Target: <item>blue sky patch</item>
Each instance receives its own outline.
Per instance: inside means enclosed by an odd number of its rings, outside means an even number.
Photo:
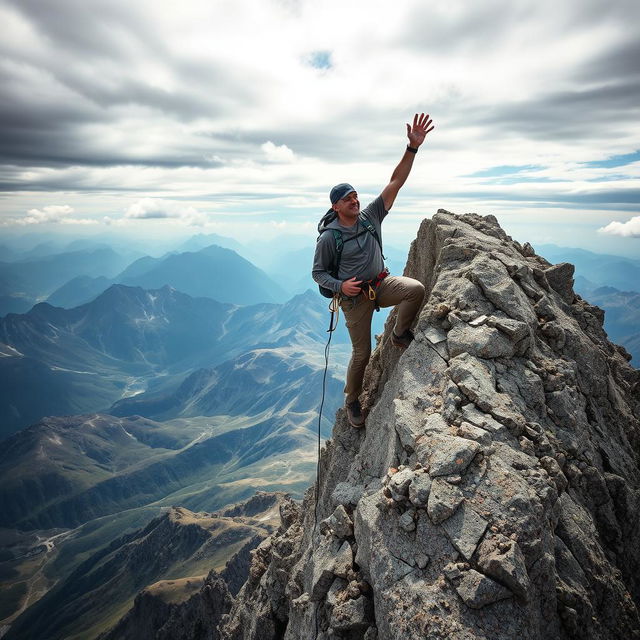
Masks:
[[[635,152],[627,154],[612,156],[606,160],[586,162],[583,164],[587,167],[600,168],[610,168],[622,166],[629,164],[633,162],[640,161],[640,150],[635,151]]]
[[[311,53],[309,57],[309,64],[313,67],[319,69],[329,69],[333,67],[333,64],[331,58],[331,52],[326,50],[319,50]]]
[[[502,165],[468,174],[463,177],[499,177],[516,174],[523,171],[542,170],[544,167],[536,165]]]

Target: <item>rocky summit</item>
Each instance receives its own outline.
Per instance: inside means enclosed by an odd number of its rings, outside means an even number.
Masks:
[[[366,430],[352,430],[341,410],[321,456],[318,484],[308,491],[301,509],[289,502],[279,530],[255,549],[248,579],[218,629],[226,640],[399,639],[520,640],[640,638],[640,535],[639,496],[640,372],[630,366],[628,352],[609,342],[602,327],[604,313],[574,293],[571,264],[552,264],[506,235],[493,216],[456,215],[442,210],[423,223],[410,251],[405,274],[423,281],[428,293],[415,327],[415,341],[402,353],[390,343],[393,312],[368,367],[365,383]]]

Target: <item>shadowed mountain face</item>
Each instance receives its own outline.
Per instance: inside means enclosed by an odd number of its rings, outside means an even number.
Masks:
[[[633,357],[632,363],[636,367],[640,361],[640,294],[636,291],[621,291],[613,287],[596,285],[583,278],[576,278],[576,291],[592,302],[605,310],[604,327],[611,339],[617,343],[623,345]]]
[[[256,347],[276,347],[296,345],[302,359],[304,351],[312,348],[315,352],[326,339],[324,326],[328,319],[324,300],[310,292],[295,297],[284,305],[268,304],[239,307],[204,298],[194,298],[165,286],[154,292],[115,284],[92,302],[70,310],[56,308],[42,302],[25,315],[12,314],[0,320],[0,342],[5,345],[0,354],[0,385],[7,400],[0,411],[2,434],[6,435],[45,415],[61,415],[103,410],[134,391],[140,392],[154,385],[171,384],[175,387],[191,372],[202,367],[211,367]],[[342,327],[334,339],[337,343],[347,339]]]
[[[84,276],[77,276],[64,284],[51,294],[46,300],[47,303],[56,307],[62,307],[68,309],[76,307],[91,301],[107,289],[113,284],[111,280],[103,276],[96,277]]]
[[[250,362],[230,362],[216,371],[193,375],[172,411],[165,409],[161,418],[212,415],[210,422],[202,420],[182,429],[170,423],[158,423],[140,417],[120,418],[101,414],[46,419],[6,439],[0,455],[0,525],[24,530],[75,527],[94,518],[142,506],[193,486],[187,506],[217,508],[230,500],[248,497],[253,491],[251,484],[233,484],[237,479],[257,473],[266,482],[289,482],[280,476],[280,461],[271,472],[260,471],[260,465],[300,449],[312,452],[317,407],[323,371],[321,367],[292,356],[282,358],[278,352],[249,353]],[[306,455],[297,458],[286,473],[294,484],[304,481],[310,462]],[[330,376],[326,396],[333,399],[341,393],[342,380]],[[263,358],[271,360],[268,369],[260,369],[254,362]],[[139,402],[141,410],[150,408],[143,402]],[[267,370],[274,380],[264,379]],[[192,383],[202,378],[202,385]]]
[[[155,289],[168,285],[194,297],[209,297],[224,302],[245,305],[250,305],[259,302],[280,302],[286,299],[287,295],[283,289],[262,271],[230,249],[213,245],[196,252],[188,252],[169,255],[159,259],[143,258],[129,266],[126,270],[116,277],[117,282],[132,286],[138,286],[148,289]]]
[[[209,507],[250,495],[252,487],[232,484],[243,474],[260,473],[249,468],[263,460],[310,445],[323,378],[324,301],[310,292],[292,299],[285,305],[265,304],[241,308],[205,299],[195,299],[168,288],[152,291],[116,285],[91,303],[69,311],[39,304],[26,316],[11,315],[0,321],[2,338],[16,346],[4,348],[0,369],[8,375],[3,388],[11,393],[24,383],[23,395],[10,396],[9,410],[14,410],[22,399],[24,411],[59,412],[87,403],[91,409],[114,393],[120,398],[128,377],[155,379],[165,371],[173,382],[163,391],[142,393],[116,403],[112,411],[122,418],[95,414],[45,419],[7,439],[0,455],[0,524],[24,529],[77,526],[91,519],[147,504],[205,481],[210,492],[205,499],[204,487],[195,488],[185,504]],[[340,400],[343,371],[334,366],[327,379],[328,408]],[[182,428],[129,416],[142,415],[162,420],[211,416],[211,420]],[[294,484],[301,481],[296,469],[290,476]],[[196,366],[201,363],[221,364],[204,369]],[[79,387],[87,392],[87,398],[77,395]],[[297,462],[306,469],[307,460],[303,457]],[[227,481],[227,488],[211,489]]]
[[[135,469],[139,490],[144,482],[137,466],[140,461],[150,464],[186,447],[198,435],[183,433],[172,433],[161,425],[144,419],[117,419],[106,416],[94,415],[52,418],[28,428],[5,440],[0,456],[0,475],[3,480],[0,490],[1,526],[15,526],[19,528],[49,528],[53,526],[73,526],[110,511],[120,500],[132,506],[136,491],[132,477],[129,484],[117,481],[118,477]],[[163,482],[160,478],[149,478],[143,495],[156,492],[156,487]],[[93,503],[88,498],[98,485],[106,487]],[[30,518],[34,525],[25,520]]]
[[[103,276],[112,277],[122,269],[127,262],[126,258],[107,247],[88,250],[68,252],[40,258],[12,263],[0,262],[0,316],[10,313],[21,313],[27,311],[38,299],[42,300],[71,279],[81,275],[93,277]]]

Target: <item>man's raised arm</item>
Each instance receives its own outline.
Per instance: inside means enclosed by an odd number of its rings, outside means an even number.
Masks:
[[[406,123],[409,143],[405,152],[400,162],[393,172],[389,183],[383,190],[381,194],[384,204],[386,210],[391,209],[399,190],[405,182],[411,170],[415,155],[418,149],[425,139],[427,134],[434,128],[428,114],[414,114],[413,127]]]

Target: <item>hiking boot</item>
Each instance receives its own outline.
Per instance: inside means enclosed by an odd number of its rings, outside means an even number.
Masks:
[[[393,345],[401,348],[405,350],[414,339],[414,335],[411,330],[407,329],[401,336],[396,335],[395,330],[392,333],[391,341]]]
[[[361,405],[358,399],[350,403],[346,403],[345,407],[348,420],[352,427],[357,428],[363,427],[365,422],[364,416],[362,412]]]

